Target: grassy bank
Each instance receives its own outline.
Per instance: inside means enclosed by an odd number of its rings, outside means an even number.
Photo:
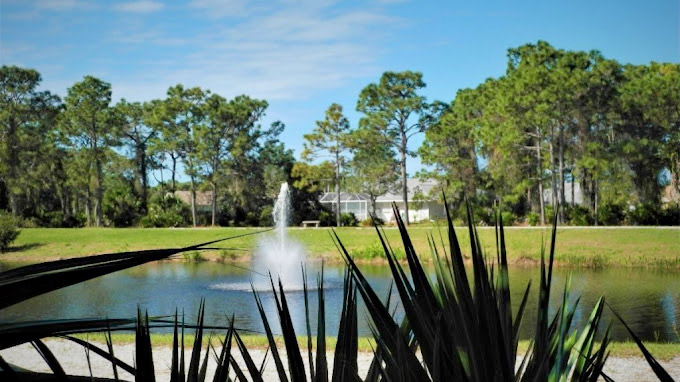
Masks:
[[[36,228],[23,230],[12,249],[0,255],[0,261],[22,261],[37,262],[104,253],[168,247],[180,247],[220,238],[254,232],[260,228],[216,228],[182,229],[104,228],[58,229]],[[680,231],[677,227],[659,228],[568,228],[558,229],[556,260],[561,265],[596,267],[611,266],[680,268]],[[519,265],[533,265],[540,257],[540,242],[550,236],[547,229],[509,228],[506,239],[509,262]],[[346,247],[359,259],[380,261],[382,255],[375,231],[371,228],[339,228],[338,233]],[[329,235],[330,229],[306,229],[290,228],[290,235],[305,245],[312,257],[339,261],[340,257]],[[226,249],[186,255],[187,259],[199,259],[231,261],[247,260],[257,246],[258,236],[252,235],[220,243]],[[423,255],[429,254],[427,235],[434,234],[438,238],[438,229],[430,227],[414,227],[409,230],[416,249]],[[480,239],[489,252],[495,247],[494,228],[479,228]],[[399,253],[401,241],[397,229],[389,228],[385,230],[387,237]],[[457,231],[464,251],[469,248],[467,230],[460,227]]]
[[[645,345],[657,359],[664,360],[672,359],[676,357],[680,357],[680,343],[647,343],[646,341]],[[634,342],[614,342],[609,345],[609,349],[612,357],[626,358],[633,357],[642,357],[640,350]],[[261,335],[247,334],[241,334],[243,341],[248,349],[260,348],[263,349],[267,348],[268,344],[266,337]],[[171,333],[165,334],[152,334],[151,340],[154,347],[172,347],[173,337]],[[134,343],[135,338],[133,333],[112,333],[112,339],[114,344],[129,344]],[[370,337],[359,337],[358,348],[360,352],[371,352],[375,349],[375,345]],[[99,343],[105,343],[104,336],[101,334],[88,335],[90,336],[80,335],[78,337]],[[332,351],[335,349],[337,338],[328,336],[326,340],[327,342],[327,351]],[[185,347],[190,348],[194,340],[193,334],[185,334]],[[522,340],[519,344],[519,349],[520,353],[524,353],[529,345],[529,340]],[[305,336],[300,336],[299,341],[300,346],[306,349],[307,340]],[[283,339],[277,336],[277,343],[283,347]],[[219,341],[216,337],[213,341]],[[312,341],[315,345],[316,340]]]

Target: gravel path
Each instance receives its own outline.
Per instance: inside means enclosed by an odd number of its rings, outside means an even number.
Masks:
[[[604,371],[616,381],[633,381],[640,382],[657,380],[651,374],[651,370],[643,358],[609,358]],[[68,374],[89,376],[89,371],[86,359],[84,348],[69,341],[59,340],[47,340],[45,342],[55,355]],[[49,368],[31,345],[26,344],[0,351],[0,355],[10,364],[34,371],[49,372]],[[166,347],[154,348],[154,358],[156,369],[156,374],[159,381],[169,381],[169,369],[171,358],[171,347]],[[90,353],[92,368],[96,376],[103,377],[112,377],[113,373],[109,362],[95,354]],[[129,364],[134,364],[134,344],[116,345],[114,351],[117,357]],[[668,361],[661,361],[663,365],[673,378],[680,381],[680,356]],[[371,353],[359,353],[359,371],[363,376],[369,367],[372,357]],[[265,369],[264,380],[269,381],[278,380],[274,364],[268,356],[268,362]],[[251,354],[256,362],[260,363],[264,355],[264,349],[253,349]],[[208,380],[212,380],[215,363],[211,356],[208,368]],[[119,369],[120,377],[125,380],[135,380],[131,375]],[[328,362],[332,367],[332,354],[328,352]],[[245,366],[238,355],[238,361],[245,370]],[[186,357],[189,357],[191,350],[187,349]],[[104,349],[105,345],[99,344]]]

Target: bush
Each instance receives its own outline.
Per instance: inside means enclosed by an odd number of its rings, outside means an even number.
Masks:
[[[144,227],[177,227],[186,225],[189,214],[189,209],[183,202],[172,195],[168,194],[168,195],[155,198],[149,208],[148,214],[140,220],[140,225]]]
[[[137,197],[133,194],[129,188],[122,185],[118,185],[107,190],[104,195],[103,202],[103,215],[116,227],[128,227],[133,225],[138,218],[141,204]]]
[[[670,204],[661,209],[658,221],[658,225],[669,226],[675,226],[680,225],[680,204],[670,205]]]
[[[593,224],[594,220],[590,210],[582,206],[577,205],[567,210],[568,221],[569,225],[576,226],[588,226]]]
[[[659,225],[659,216],[661,213],[660,207],[654,204],[648,203],[639,203],[628,210],[626,215],[626,219],[629,224],[634,225]]]
[[[501,213],[502,221],[504,226],[510,226],[514,225],[517,220],[517,219],[516,215],[509,211],[504,211]]]
[[[320,225],[323,226],[335,226],[335,217],[334,213],[325,210],[321,210],[319,214]]]
[[[359,225],[363,227],[373,227],[374,221],[376,225],[381,226],[385,224],[384,220],[378,217],[374,217],[373,219],[369,218],[360,221]]]
[[[625,209],[625,205],[612,203],[605,203],[598,207],[598,223],[605,225],[621,225],[626,217]]]
[[[269,205],[265,206],[264,206],[260,212],[259,219],[259,226],[266,227],[273,226],[274,224],[273,217],[272,212],[273,214],[273,206]]]
[[[186,252],[182,253],[182,254],[184,261],[189,262],[198,262],[205,261],[205,259],[201,253],[202,252],[196,251],[189,251],[191,252]]]
[[[16,219],[9,213],[4,211],[0,211],[0,253],[4,252],[5,250],[9,248],[12,242],[17,238],[20,233]]]
[[[531,213],[527,214],[526,220],[529,225],[532,226],[536,226],[540,224],[540,216],[538,213],[534,212],[529,212]]]
[[[349,212],[351,213],[341,213],[340,218],[341,227],[342,226],[354,227],[358,225],[358,220],[354,214],[354,213]]]

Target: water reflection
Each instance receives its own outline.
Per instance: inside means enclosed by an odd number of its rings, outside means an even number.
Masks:
[[[248,271],[228,264],[160,262],[134,268],[65,288],[0,311],[0,321],[87,317],[129,317],[134,315],[138,304],[152,315],[166,315],[174,313],[175,309],[184,310],[188,321],[194,321],[201,297],[206,299],[206,321],[211,324],[226,325],[227,317],[235,316],[237,327],[261,332],[263,328],[252,294],[247,288],[215,288],[214,285],[249,284],[251,275]],[[599,296],[604,293],[608,301],[644,340],[679,341],[678,335],[680,316],[680,272],[638,269],[619,269],[596,270],[559,268],[554,271],[552,312],[557,308],[568,274],[572,277],[571,303],[581,296],[574,320],[579,327],[583,326]],[[509,271],[512,285],[511,296],[516,310],[529,279],[534,280],[521,335],[526,339],[535,324],[535,308],[538,302],[537,287],[539,276],[537,268],[514,268]],[[336,334],[342,300],[343,267],[326,265],[325,271],[326,291],[327,333]],[[380,296],[387,296],[391,279],[388,267],[380,265],[366,265],[361,268]],[[303,291],[291,291],[286,294],[295,327],[299,334],[305,333]],[[261,291],[262,301],[273,330],[278,331],[277,316],[273,294]],[[627,339],[625,329],[615,321],[611,332],[615,340]],[[364,307],[360,305],[360,334],[369,335]],[[312,290],[310,297],[310,317],[316,317],[316,292]],[[601,330],[615,318],[606,308]],[[316,285],[315,278],[319,268],[310,269],[310,284]],[[403,310],[397,309],[397,316],[403,316]]]

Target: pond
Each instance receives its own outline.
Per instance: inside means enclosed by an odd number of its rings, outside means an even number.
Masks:
[[[205,262],[197,263],[157,262],[108,275],[50,293],[0,311],[0,321],[95,317],[133,317],[138,304],[152,315],[170,315],[177,308],[186,312],[188,322],[194,323],[201,296],[206,299],[206,320],[208,324],[226,325],[227,318],[234,314],[237,327],[260,332],[263,330],[250,287],[251,273],[244,268],[228,264]],[[680,271],[614,268],[604,270],[555,268],[552,294],[553,312],[561,300],[564,286],[568,274],[572,275],[571,300],[582,297],[574,318],[579,328],[584,325],[597,298],[604,292],[609,304],[618,311],[639,336],[646,341],[680,341]],[[532,291],[523,323],[522,337],[527,338],[535,324],[539,270],[535,268],[510,268],[511,297],[516,310],[528,281],[532,280]],[[342,300],[343,265],[325,265],[326,322],[327,334],[336,336]],[[362,265],[361,268],[380,296],[387,296],[391,278],[387,265]],[[286,292],[296,331],[299,335],[305,334],[303,293],[299,289]],[[279,331],[276,311],[272,293],[262,290],[261,297],[274,331]],[[370,335],[363,306],[359,306],[359,335]],[[622,325],[614,320],[612,335],[615,340],[629,339]],[[311,302],[312,331],[315,331],[316,293],[312,287]],[[317,264],[310,267],[310,285],[316,285]],[[606,307],[601,331],[614,318]],[[0,263],[0,269],[12,266]],[[398,309],[396,314],[400,316],[404,313]]]

